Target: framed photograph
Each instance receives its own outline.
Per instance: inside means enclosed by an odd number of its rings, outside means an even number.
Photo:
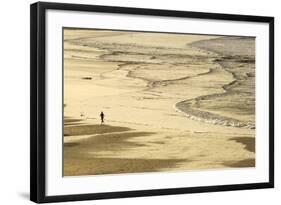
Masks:
[[[175,194],[268,188],[274,188],[274,18],[270,17],[134,8],[40,2],[31,5],[31,140],[31,156],[30,199],[37,203]]]

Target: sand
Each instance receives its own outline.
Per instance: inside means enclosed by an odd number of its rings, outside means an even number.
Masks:
[[[64,114],[65,118],[64,137],[64,176],[165,171],[182,171],[191,170],[251,167],[255,166],[255,140],[254,57],[254,39],[201,35],[190,35],[92,30],[64,29]],[[102,110],[105,114],[105,123],[101,125],[99,115]]]

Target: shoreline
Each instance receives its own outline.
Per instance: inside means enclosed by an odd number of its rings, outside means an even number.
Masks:
[[[242,128],[255,129],[255,121],[243,121],[233,118],[206,111],[203,111],[199,109],[193,109],[191,105],[203,99],[209,99],[213,97],[218,97],[226,95],[232,91],[227,88],[234,85],[240,80],[235,74],[235,72],[231,71],[231,68],[225,68],[224,63],[224,59],[230,59],[234,58],[230,54],[224,55],[216,49],[212,49],[212,47],[200,46],[200,42],[207,43],[214,41],[217,41],[221,39],[225,39],[225,37],[215,39],[198,41],[191,43],[191,45],[204,50],[208,52],[212,52],[217,54],[220,56],[213,60],[213,61],[219,64],[221,68],[228,72],[232,74],[234,80],[229,83],[222,86],[224,92],[205,95],[197,97],[192,99],[187,99],[179,102],[174,105],[176,110],[185,114],[185,116],[194,120],[202,121],[208,123],[218,124],[220,125],[237,127]],[[233,37],[233,39],[237,39],[237,38],[241,39],[241,37]],[[238,58],[241,62],[242,57]]]

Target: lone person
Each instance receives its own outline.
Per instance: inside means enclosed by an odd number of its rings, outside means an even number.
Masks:
[[[104,123],[104,116],[105,116],[103,112],[101,112],[100,115],[101,120],[101,124]]]

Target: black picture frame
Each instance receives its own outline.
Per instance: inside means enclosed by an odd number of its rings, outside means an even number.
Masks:
[[[30,10],[30,199],[35,202],[40,203],[85,200],[107,199],[112,198],[135,197],[160,195],[181,194],[204,192],[211,192],[252,189],[270,188],[274,188],[274,18],[272,17],[210,13],[150,9],[102,6],[75,4],[55,3],[39,2],[31,5]],[[46,130],[45,126],[46,108],[46,92],[45,94],[46,85],[45,76],[46,72],[45,63],[46,11],[47,9],[75,11],[129,14],[174,17],[202,19],[227,20],[232,21],[262,22],[269,24],[269,108],[269,181],[260,183],[238,184],[234,184],[213,186],[178,188],[130,191],[118,192],[96,193],[67,195],[51,196],[46,196],[46,179],[45,160],[46,156],[45,151],[45,138]]]

